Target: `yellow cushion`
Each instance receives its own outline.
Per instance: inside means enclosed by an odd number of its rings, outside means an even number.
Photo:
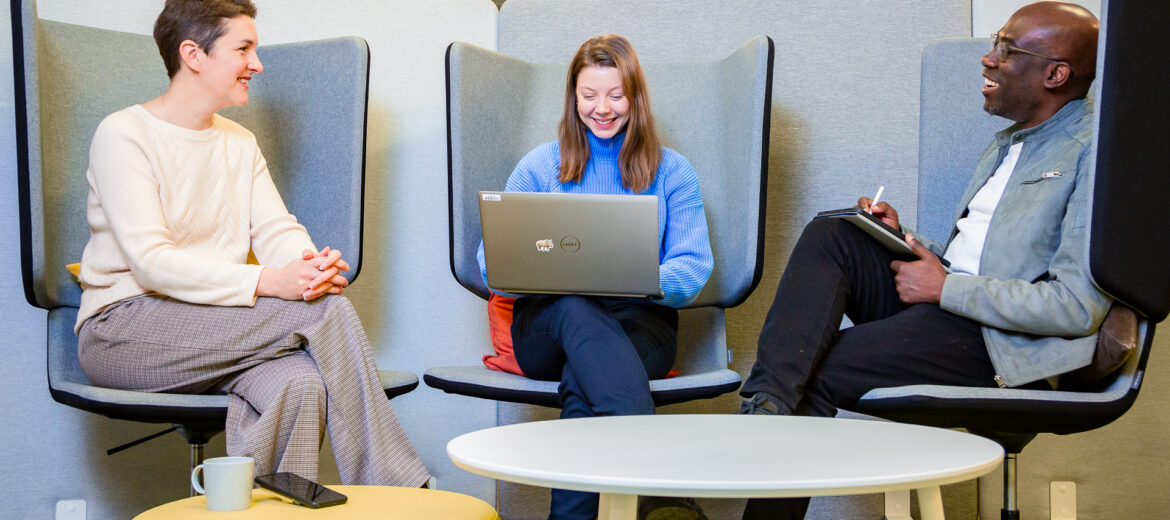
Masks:
[[[156,507],[137,516],[134,520],[182,520],[211,519],[215,520],[260,519],[286,520],[309,519],[317,520],[342,519],[430,520],[439,519],[501,520],[495,510],[485,502],[470,496],[446,491],[399,487],[328,485],[349,498],[346,504],[318,509],[313,509],[292,504],[267,490],[253,489],[253,503],[249,509],[231,512],[214,512],[206,510],[206,499],[202,496],[187,498]]]

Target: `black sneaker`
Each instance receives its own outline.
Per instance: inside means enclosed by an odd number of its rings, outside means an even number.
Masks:
[[[676,497],[640,496],[638,499],[637,520],[708,520],[701,508],[692,498]]]
[[[743,400],[737,414],[754,415],[779,415],[780,409],[775,398],[763,392],[757,392],[749,399]]]

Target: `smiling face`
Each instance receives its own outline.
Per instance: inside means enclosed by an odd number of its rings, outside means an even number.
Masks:
[[[249,83],[253,76],[262,72],[263,67],[256,53],[258,38],[253,20],[249,16],[241,15],[224,21],[224,34],[215,41],[210,50],[205,52],[199,75],[208,92],[215,94],[219,99],[217,104],[221,107],[245,105],[248,101]]]
[[[623,130],[629,119],[630,102],[623,91],[621,73],[616,67],[592,65],[583,67],[577,76],[576,87],[576,100],[578,116],[588,129],[597,137],[605,139],[613,137]]]
[[[988,113],[1021,123],[1025,128],[1036,125],[1046,119],[1048,114],[1041,114],[1040,108],[1048,94],[1045,85],[1048,67],[1052,62],[1044,58],[1017,52],[1010,53],[1006,60],[999,61],[993,48],[980,60],[985,68],[982,93],[985,98],[984,108]],[[1011,46],[1041,53],[1047,52],[1046,38],[1047,32],[1034,17],[1022,16],[1017,12],[998,33],[999,39]]]

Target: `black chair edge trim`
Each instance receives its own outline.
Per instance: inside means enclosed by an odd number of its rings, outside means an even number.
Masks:
[[[652,391],[652,397],[656,406],[662,406],[703,399],[708,399],[715,398],[730,392],[738,390],[741,385],[741,381],[735,381],[707,386]]]
[[[1105,402],[1078,402],[1030,400],[993,400],[973,398],[940,398],[918,395],[862,400],[848,410],[895,421],[947,428],[963,428],[1010,433],[1051,433],[1065,435],[1092,430],[1109,424],[1125,413],[1136,400],[1137,391],[1131,389],[1121,398]]]
[[[560,408],[559,397],[555,392],[544,392],[501,388],[445,379],[424,373],[423,379],[428,386],[453,394],[486,399],[554,408]],[[708,386],[652,391],[652,397],[656,406],[662,406],[701,399],[714,398],[738,389],[741,383],[736,381]]]
[[[410,392],[416,389],[419,385],[418,379],[408,385],[395,386],[388,388],[384,388],[384,391],[388,399],[393,399],[393,398]]]
[[[150,423],[168,423],[181,425],[188,429],[216,429],[222,431],[226,422],[227,407],[190,407],[147,405],[124,405],[97,401],[59,390],[50,388],[50,393],[54,400],[61,404],[114,419]]]
[[[762,279],[764,267],[767,207],[767,191],[770,145],[770,132],[775,45],[773,39],[769,36],[765,35],[768,47],[768,53],[765,84],[764,101],[764,108],[762,116],[762,132],[760,190],[760,194],[757,230],[756,260],[751,281],[746,291],[738,300],[724,307],[729,308],[736,307],[745,302],[757,288]]]
[[[545,392],[507,389],[470,383],[454,381],[437,377],[430,374],[424,374],[423,379],[428,386],[453,394],[523,404],[528,404],[553,408],[560,408],[558,395],[554,392]]]
[[[13,60],[15,131],[19,216],[19,231],[21,268],[23,285],[26,302],[35,307],[42,307],[37,301],[33,280],[33,263],[31,223],[32,219],[29,148],[28,107],[26,84],[23,0],[11,0],[10,5],[10,13]]]

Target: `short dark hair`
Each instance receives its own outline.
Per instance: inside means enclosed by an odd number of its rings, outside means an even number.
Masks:
[[[168,76],[173,78],[180,68],[182,62],[179,53],[179,46],[183,41],[191,40],[209,54],[216,40],[224,33],[224,21],[243,15],[255,18],[257,9],[251,0],[167,0],[163,9],[154,25],[153,35],[167,70]]]

